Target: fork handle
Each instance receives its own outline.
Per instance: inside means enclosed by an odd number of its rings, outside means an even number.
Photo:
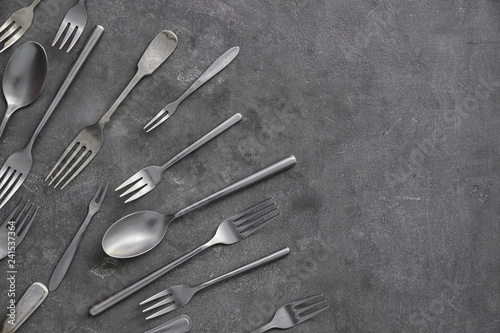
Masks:
[[[237,113],[218,126],[201,138],[184,150],[163,165],[161,167],[164,171],[171,166],[189,154],[216,137],[240,121],[242,118],[241,114]]]
[[[90,54],[96,45],[104,31],[104,27],[97,25],[91,33],[85,44],[81,50],[77,58],[71,67],[64,80],[44,115],[32,136],[29,144],[32,146],[39,134],[67,91]]]
[[[137,84],[145,75],[142,71],[138,69],[136,73],[127,86],[122,92],[118,98],[103,116],[99,119],[98,123],[101,129],[108,123],[111,117],[116,110],[123,101]]]
[[[107,298],[97,303],[90,308],[90,313],[93,317],[97,315],[146,286],[153,282],[173,269],[184,262],[203,251],[216,244],[213,238],[210,241],[168,264],[149,274],[132,284],[113,294]]]
[[[208,81],[222,70],[231,63],[234,58],[238,55],[239,51],[239,47],[235,46],[237,47],[233,47],[220,56],[196,81],[174,102],[178,105],[205,83]]]
[[[296,158],[292,155],[263,169],[234,183],[219,191],[181,210],[174,214],[175,218],[179,217],[209,203],[257,183],[278,173],[290,168],[296,164]]]
[[[40,0],[35,0],[29,7],[33,9],[42,1]]]
[[[52,274],[51,278],[49,282],[49,291],[51,292],[55,290],[60,284],[68,271],[82,238],[84,233],[88,226],[90,221],[95,213],[88,212],[88,213],[84,221],[81,225],[77,233],[68,247],[59,261],[57,265]]]
[[[198,291],[229,278],[237,275],[251,270],[269,263],[282,258],[289,254],[290,251],[288,247],[286,247],[267,256],[250,263],[234,270],[215,278],[200,285],[196,287]]]
[[[274,328],[277,328],[277,326],[275,326],[273,320],[265,325],[251,332],[252,333],[262,333]]]

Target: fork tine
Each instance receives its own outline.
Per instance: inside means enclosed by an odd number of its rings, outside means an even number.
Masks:
[[[81,165],[73,174],[64,184],[61,188],[62,189],[63,189],[87,166],[93,159],[96,155],[98,153],[91,151],[91,153]],[[66,175],[72,170],[68,170],[68,171],[64,176],[63,178],[67,176]],[[70,169],[73,169],[74,165],[73,167]]]
[[[303,299],[292,302],[289,305],[295,308],[296,307],[309,301],[320,297],[323,297],[323,294],[318,294],[316,295],[310,296]]]
[[[147,129],[146,133],[151,131],[157,127],[171,117],[172,114],[169,112],[167,112],[167,115],[166,115],[162,118],[156,122],[156,124],[151,127],[152,128]]]
[[[46,178],[45,181],[47,181],[50,177],[60,165],[62,162],[70,152],[74,149],[74,151],[70,158],[68,158],[64,165],[61,167],[59,171],[53,178],[49,183],[50,186],[54,180],[58,178],[58,177],[65,168],[67,165],[75,156],[81,149],[80,143],[78,142],[72,142],[63,153],[57,161],[56,163]]]
[[[266,220],[262,222],[263,221],[256,222],[256,224],[259,223],[259,224],[254,227],[250,229],[245,230],[245,231],[240,233],[242,237],[244,237],[245,238],[259,230],[268,224],[275,218],[280,215],[278,214],[280,213],[276,214]],[[262,217],[257,220],[263,220],[264,215],[263,217]],[[255,224],[251,224],[254,225],[256,225]]]
[[[147,312],[154,309],[171,303],[175,303],[175,301],[172,296],[167,298],[143,310],[142,313]]]
[[[147,186],[147,182],[140,180],[137,182],[127,190],[118,197],[122,197],[127,195],[131,193],[141,189],[145,186]]]
[[[26,177],[23,177],[22,173],[17,179],[18,179],[16,183],[11,189],[9,193],[7,195],[4,200],[0,205],[0,209],[6,204],[23,183]],[[2,198],[1,194],[0,196],[0,200]]]
[[[21,204],[24,199],[24,197],[23,196],[15,207],[11,212],[4,222],[2,223],[1,227],[7,227],[8,222],[12,221],[12,219],[14,215],[17,211],[21,205]]]
[[[79,27],[76,27],[76,30],[73,38],[71,43],[68,48],[66,52],[69,52],[73,47],[76,43],[77,41],[80,37],[83,31],[83,28]]]
[[[162,291],[141,302],[140,305],[142,305],[157,299],[171,294],[169,289],[166,289]]]
[[[257,216],[264,215],[272,211],[277,209],[275,205],[275,203],[270,203],[270,204],[249,215],[241,217],[241,218],[235,221],[234,220],[234,225],[238,227],[253,219],[255,219]],[[273,207],[273,209],[266,213],[266,209],[270,209],[268,208]]]
[[[3,47],[0,51],[0,53],[1,53],[14,44],[17,40],[21,38],[21,36],[27,31],[23,28],[21,28],[21,29],[5,42]]]
[[[24,215],[27,208],[31,201],[27,200],[20,212],[17,214],[15,219],[14,220],[16,227],[21,217],[22,216]]]
[[[177,308],[175,304],[173,304],[171,305],[160,311],[159,311],[148,317],[146,317],[146,320],[152,319],[157,317],[175,310]]]
[[[0,177],[1,179],[3,175],[2,183],[1,181],[0,185],[0,191],[10,178],[14,171],[13,169],[4,165],[4,166],[0,172]]]
[[[106,195],[107,191],[110,181],[110,179],[107,179],[109,180],[105,183],[103,182],[98,189],[92,199],[92,202],[94,202],[98,205],[100,206],[104,200],[104,199]],[[104,186],[104,184],[106,184],[105,187]],[[103,188],[103,186],[104,187],[104,191]]]
[[[38,212],[39,208],[38,206],[31,217],[31,218],[21,233],[21,234],[18,235],[16,241],[20,242],[23,240],[31,226]]]
[[[162,109],[156,116],[145,125],[143,129],[147,129],[149,127],[154,123],[156,122],[156,120],[160,118],[166,111],[167,110]],[[146,130],[149,131],[153,128]]]
[[[143,170],[141,170],[129,178],[125,181],[118,187],[114,190],[117,191],[118,191],[132,184],[141,179],[142,179],[141,172]]]
[[[100,206],[104,200],[105,197],[109,186],[110,180],[109,178],[108,180],[105,187],[100,196],[100,198],[98,202],[97,202]],[[100,188],[101,190],[102,186],[102,184]]]
[[[64,31],[67,27],[68,25],[68,21],[65,19],[64,19],[60,26],[52,43],[52,46],[54,46],[57,42],[59,38],[60,38]]]
[[[18,25],[14,23],[5,33],[0,36],[0,42],[4,41],[4,40],[16,31],[19,27]]]
[[[71,25],[70,24],[67,30],[64,38],[60,45],[59,49],[62,49],[65,44],[68,40],[69,38],[72,34],[75,29],[75,27]]]
[[[92,199],[92,201],[98,202],[98,198],[104,185],[104,183],[101,183],[101,184],[94,195]],[[109,180],[108,183],[109,185]]]
[[[79,145],[75,151],[79,152],[76,154],[74,153],[64,164],[61,168],[61,169],[58,173],[53,179],[57,179],[57,176],[61,174],[61,173],[65,171],[65,172],[62,177],[60,177],[58,182],[55,184],[54,188],[58,188],[57,187],[67,176],[82,160],[87,154],[88,150],[86,147]]]
[[[127,203],[135,200],[141,197],[147,193],[148,193],[155,187],[147,186],[145,187],[136,193],[131,197],[124,202]]]
[[[245,209],[239,213],[232,216],[233,220],[236,220],[247,214],[252,211],[265,205],[267,201],[271,200],[271,198],[268,198],[260,202]]]
[[[24,208],[18,216],[17,218],[16,225],[16,231],[18,231],[22,229],[28,218],[29,217],[34,206],[35,205],[28,200],[25,206],[26,209],[29,204],[29,208],[28,210],[24,215]],[[22,215],[23,218],[21,222],[18,222]]]
[[[309,314],[298,318],[298,323],[301,323],[309,319],[310,319],[315,316],[329,308],[329,306],[327,306],[323,308]]]
[[[19,174],[14,170],[11,174],[11,175],[3,190],[0,194],[0,198],[4,197],[9,191],[12,186],[19,177]]]
[[[9,27],[13,22],[12,16],[8,18],[5,22],[0,28],[0,32],[1,32]]]
[[[304,307],[299,308],[294,311],[296,315],[300,318],[300,314],[301,314],[307,311],[316,307],[321,304],[325,303],[326,301],[326,299],[324,299],[320,301],[313,304],[308,305]]]

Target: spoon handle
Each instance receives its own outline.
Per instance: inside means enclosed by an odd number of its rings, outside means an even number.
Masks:
[[[104,115],[99,119],[98,123],[102,129],[104,127],[110,119],[112,115],[116,110],[118,107],[136,85],[142,78],[144,76],[140,73],[139,69],[126,87],[117,99]]]
[[[282,249],[264,257],[245,265],[238,268],[234,270],[219,276],[204,283],[196,287],[197,291],[205,288],[222,281],[234,276],[241,274],[274,261],[282,258],[289,254],[290,251],[288,247]]]
[[[104,127],[118,107],[140,80],[145,76],[150,75],[170,56],[177,46],[177,37],[172,31],[164,30],[156,36],[146,49],[138,63],[136,73],[125,89],[122,92],[118,98],[104,115],[100,119],[98,123],[101,128]]]
[[[241,114],[237,113],[231,117],[208,133],[191,145],[185,149],[163,165],[161,167],[163,171],[164,171],[171,166],[189,154],[216,137],[240,121],[242,118]]]
[[[283,171],[295,165],[297,159],[292,155],[259,171],[238,181],[215,193],[181,210],[174,214],[174,219],[194,210],[209,203],[252,185]]]
[[[8,109],[4,116],[0,125],[0,137],[1,139],[4,130],[6,126],[11,114],[9,114]]]
[[[97,25],[91,33],[88,39],[79,54],[77,58],[71,67],[64,80],[44,115],[35,131],[32,136],[30,140],[30,144],[32,145],[48,120],[58,105],[72,83],[93,49],[96,45],[104,31],[104,27]]]

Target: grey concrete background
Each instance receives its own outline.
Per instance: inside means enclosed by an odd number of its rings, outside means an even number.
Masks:
[[[100,23],[107,31],[36,143],[33,170],[22,188],[0,213],[2,221],[23,194],[41,206],[40,215],[18,252],[18,293],[37,280],[47,284],[53,269],[85,216],[89,199],[103,180],[110,176],[113,188],[145,165],[162,163],[234,113],[243,113],[244,121],[169,170],[162,185],[146,197],[126,206],[111,190],[100,213],[92,221],[65,280],[18,332],[142,332],[183,313],[193,317],[193,332],[249,332],[268,321],[281,304],[315,293],[324,293],[330,306],[328,312],[288,332],[500,332],[499,134],[500,114],[499,34],[500,2],[492,0],[401,1],[397,0],[356,1],[203,1],[88,1],[89,20],[83,37],[69,55],[49,46],[64,15],[75,1],[43,0],[36,10],[33,26],[20,41],[36,40],[46,47],[50,63],[47,84],[40,98],[31,106],[15,114],[0,144],[0,162],[26,143],[92,27]],[[137,259],[115,260],[106,256],[100,246],[103,233],[118,218],[140,209],[171,213],[291,153],[299,160],[294,169],[182,218],[171,225],[166,238],[155,250]],[[58,157],[82,127],[94,123],[113,102],[135,72],[136,63],[153,37],[162,29],[174,30],[180,40],[177,50],[154,74],[142,80],[115,114],[106,130],[106,145],[88,168],[64,191],[54,190],[43,181]],[[89,306],[209,239],[221,220],[270,195],[280,205],[281,217],[260,233],[236,245],[210,249],[96,318],[88,315]],[[199,293],[186,308],[146,323],[137,303],[163,288],[180,283],[196,284],[285,246],[292,248],[290,257]],[[166,104],[179,96],[218,56],[236,44],[242,48],[238,58],[227,68],[183,103],[174,117],[148,135],[141,128]],[[30,1],[2,1],[0,21]],[[1,71],[15,47],[0,55]],[[0,270],[7,271],[5,260]]]

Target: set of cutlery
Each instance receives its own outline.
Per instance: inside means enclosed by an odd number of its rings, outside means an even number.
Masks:
[[[171,222],[196,209],[260,182],[296,165],[296,157],[290,155],[250,175],[243,178],[172,214],[163,214],[152,211],[139,211],[123,217],[110,226],[103,236],[101,243],[103,251],[111,257],[122,259],[136,257],[154,249],[163,239]],[[83,128],[64,151],[48,174],[45,180],[48,184],[63,190],[88,166],[104,145],[104,128],[124,100],[144,77],[151,75],[171,56],[178,44],[178,37],[171,30],[162,30],[151,42],[137,63],[136,73],[115,101],[95,124]],[[90,315],[95,316],[147,286],[196,255],[216,245],[232,245],[246,239],[269,224],[279,215],[275,201],[269,198],[246,208],[222,221],[211,239],[177,259],[146,275],[142,278],[89,308]],[[47,55],[43,47],[35,42],[26,42],[16,49],[10,57],[3,75],[2,87],[8,106],[0,127],[0,139],[12,113],[33,103],[42,91],[47,73]],[[104,32],[104,28],[98,24],[92,31],[60,86],[30,139],[24,147],[7,158],[0,170],[0,210],[14,196],[28,176],[33,166],[33,150],[36,139],[81,70]],[[18,303],[19,319],[17,325],[4,324],[3,332],[14,332],[45,299],[49,293],[55,292],[67,273],[89,223],[103,205],[110,182],[109,180],[102,183],[90,200],[87,215],[53,271],[48,287],[38,281],[32,285]],[[127,197],[125,203],[137,200],[159,186],[166,171],[185,157],[216,138],[241,121],[243,117],[240,113],[236,113],[163,164],[158,166],[149,166],[137,172],[118,186],[115,191],[124,191],[118,196]],[[140,305],[154,301],[158,302],[142,310],[146,312],[165,306],[145,319],[150,320],[185,306],[197,292],[231,277],[286,257],[291,250],[286,247],[196,286],[180,285],[168,288],[144,300]],[[38,212],[38,207],[23,197],[0,227],[0,260],[8,256],[8,245],[14,235],[16,247],[23,241]],[[272,328],[290,328],[315,316],[328,308],[321,294],[290,303],[278,310],[274,319],[253,333],[266,331]],[[211,64],[182,95],[159,111],[144,127],[147,134],[174,115],[180,104],[189,96],[232,62],[239,53],[239,47],[232,47]],[[67,12],[52,43],[54,47],[62,37],[60,50],[69,42],[67,53],[73,48],[82,34],[88,18],[84,0],[79,0],[77,4]],[[0,29],[4,31],[0,41],[6,40],[0,54],[23,36],[33,20],[33,10],[40,0],[35,0],[32,5],[13,14]],[[188,332],[192,326],[191,317],[182,315],[147,331],[151,333],[167,332],[174,333]]]
[[[143,77],[153,74],[158,67],[170,56],[177,46],[177,37],[172,31],[164,30],[155,37],[142,56],[138,63],[136,73],[129,83],[117,99],[104,115],[93,125],[88,126],[81,130],[74,140],[70,144],[58,160],[46,179],[47,180],[55,173],[49,185],[57,179],[55,187],[65,181],[61,188],[63,189],[92,161],[104,144],[104,127],[109,121],[112,115],[121,103]],[[63,160],[67,161],[62,164]]]

